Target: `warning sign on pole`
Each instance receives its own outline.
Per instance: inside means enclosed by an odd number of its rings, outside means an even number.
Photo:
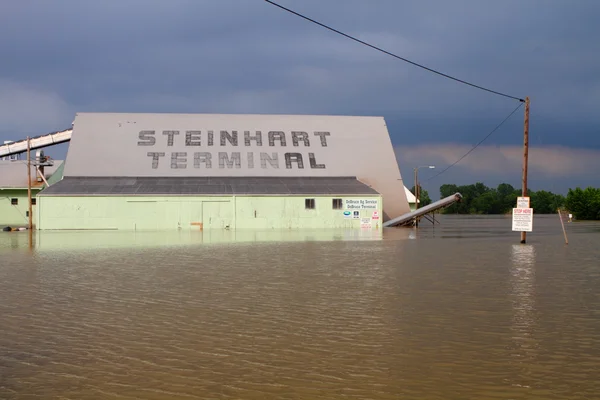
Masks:
[[[533,221],[533,208],[513,208],[512,221],[512,231],[530,232],[532,231]]]
[[[530,208],[530,197],[517,197],[517,208]]]

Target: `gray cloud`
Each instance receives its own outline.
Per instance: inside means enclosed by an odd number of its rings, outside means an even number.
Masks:
[[[492,188],[501,183],[509,183],[516,187],[521,188],[523,153],[522,146],[510,146],[482,145],[457,164],[440,175],[436,176],[441,171],[458,160],[471,149],[469,145],[446,143],[413,146],[400,146],[395,149],[403,178],[409,186],[413,184],[413,168],[425,165],[435,165],[436,169],[420,169],[419,174],[422,185],[436,197],[439,192],[439,186],[446,183],[463,184],[470,184],[482,181]],[[600,187],[600,150],[559,146],[534,146],[530,148],[528,167],[529,188],[536,190],[544,189],[566,194],[569,188],[593,186]]]
[[[517,104],[436,76],[338,36],[260,1],[138,0],[99,2],[64,1],[35,1],[3,3],[0,30],[0,51],[4,55],[0,72],[2,117],[5,122],[0,129],[0,139],[64,128],[78,111],[95,111],[352,114],[385,116],[395,145],[449,142],[475,144]],[[571,3],[541,0],[492,2],[431,0],[415,2],[385,0],[374,3],[355,0],[336,2],[280,0],[282,4],[412,60],[493,89],[532,98],[531,134],[540,144],[600,148],[598,105],[600,101],[600,54],[597,50],[599,1],[579,0],[575,8]],[[523,116],[521,112],[490,140],[501,145],[520,145]]]
[[[300,20],[261,1],[199,1],[147,2],[131,1],[92,5],[80,2],[64,2],[64,8],[42,2],[12,6],[8,11],[8,24],[2,28],[8,37],[19,37],[19,42],[3,50],[14,53],[7,67],[10,78],[17,82],[26,79],[67,91],[65,97],[76,103],[113,100],[116,107],[127,107],[133,98],[177,93],[194,102],[217,93],[234,93],[239,90],[259,93],[278,89],[303,102],[286,101],[288,112],[342,113],[368,107],[388,115],[398,110],[440,117],[471,112],[493,115],[505,101],[432,75]],[[284,0],[284,3],[397,53],[481,84],[520,95],[530,94],[536,101],[534,111],[550,114],[562,109],[568,100],[574,113],[590,113],[593,100],[598,99],[597,90],[590,90],[589,81],[600,62],[600,56],[589,48],[591,38],[585,39],[585,21],[589,19],[589,9],[558,4],[539,13],[539,2],[504,2],[500,4],[432,1],[409,5],[390,1],[377,3],[377,7],[356,1],[345,2],[344,8],[313,1],[298,4]],[[282,105],[280,97],[264,104],[264,113]],[[298,71],[317,71],[322,78],[306,80]],[[559,28],[571,20],[578,20],[577,29]],[[321,102],[310,106],[309,95],[316,92]],[[25,31],[21,22],[26,18],[32,22]],[[534,13],[537,23],[532,30],[531,18]],[[588,1],[587,6],[598,9],[594,3]],[[582,83],[580,76],[589,76]]]
[[[24,84],[18,84],[0,79],[0,121],[2,121],[3,129],[21,134],[34,135],[54,129],[53,127],[60,126],[65,117],[69,115],[73,115],[73,111],[60,95],[51,91],[40,89]],[[20,139],[20,137],[14,136],[12,137],[6,137],[3,139]]]
[[[546,146],[529,148],[529,158],[528,165],[531,173],[558,178],[584,174],[589,175],[596,175],[600,168],[600,150],[595,150],[557,146]],[[486,176],[496,175],[503,176],[521,172],[523,157],[523,146],[480,146],[456,165],[456,168],[466,169],[469,173],[479,173]],[[426,165],[435,164],[440,167],[451,165],[470,150],[472,146],[445,143],[443,144],[431,144],[416,146],[396,148],[396,154],[401,162],[413,165],[420,165],[425,161]]]

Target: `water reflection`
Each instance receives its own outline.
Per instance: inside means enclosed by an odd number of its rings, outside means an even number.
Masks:
[[[534,363],[538,346],[535,333],[536,317],[536,296],[535,289],[536,275],[535,271],[536,265],[536,248],[530,244],[516,244],[511,246],[510,294],[513,312],[511,328],[512,336],[512,356],[516,358],[517,363],[520,367],[517,375],[512,384],[519,387],[530,388],[529,378],[530,370],[530,364],[522,364],[527,361]]]
[[[511,293],[513,308],[513,325],[512,323],[513,337],[517,348],[521,350],[521,356],[535,348],[535,339],[533,334],[535,326],[535,276],[536,251],[534,246],[529,244],[516,244],[511,246],[511,260],[512,264],[510,273]]]
[[[124,248],[186,246],[203,244],[205,245],[262,242],[297,242],[363,240],[380,240],[384,237],[381,232],[365,230],[282,230],[259,231],[247,230],[205,230],[203,231],[113,231],[63,232],[37,231],[35,236],[36,248],[41,251],[98,249],[103,248]]]
[[[40,398],[265,399],[534,399],[597,398],[600,391],[600,327],[598,323],[600,275],[598,237],[579,224],[568,246],[563,246],[561,229],[554,216],[546,222],[539,218],[526,246],[517,244],[520,236],[511,231],[506,219],[445,219],[435,227],[384,230],[383,235],[367,235],[362,231],[248,232],[34,232],[35,252],[28,252],[28,233],[0,234],[0,399]]]

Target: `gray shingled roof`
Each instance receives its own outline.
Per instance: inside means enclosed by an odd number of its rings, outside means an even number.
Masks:
[[[271,195],[378,195],[377,191],[353,177],[201,177],[170,177],[164,178],[136,177],[66,177],[59,182],[42,191],[39,196],[60,196],[83,195],[87,196],[122,195]]]

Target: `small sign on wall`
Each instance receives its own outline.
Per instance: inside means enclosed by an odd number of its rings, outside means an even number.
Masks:
[[[369,218],[361,218],[361,222],[360,227],[363,228],[368,228],[368,229],[372,228],[371,219]]]
[[[378,207],[378,200],[374,199],[344,199],[344,208],[352,210],[360,210],[371,209],[376,210]]]

